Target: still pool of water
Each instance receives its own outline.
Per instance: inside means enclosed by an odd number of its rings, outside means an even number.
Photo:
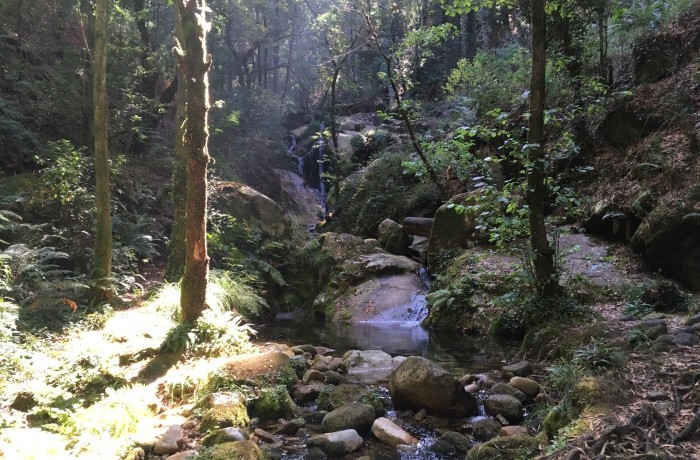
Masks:
[[[415,322],[371,322],[334,324],[327,322],[314,323],[307,321],[299,322],[284,320],[256,326],[258,341],[273,341],[296,345],[307,343],[334,349],[333,355],[341,356],[348,350],[382,350],[394,356],[422,356],[440,364],[455,375],[470,373],[492,372],[501,368],[514,354],[516,350],[512,345],[498,343],[489,336],[477,337],[434,331],[428,331]]]

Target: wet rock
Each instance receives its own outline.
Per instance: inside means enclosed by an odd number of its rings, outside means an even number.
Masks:
[[[377,238],[382,248],[391,254],[400,255],[405,255],[410,242],[409,235],[405,233],[402,226],[390,219],[386,219],[381,222],[378,228]]]
[[[464,455],[471,448],[472,440],[468,437],[455,431],[448,431],[442,435],[434,445],[430,447],[431,451],[444,456],[453,456],[456,454]]]
[[[276,430],[275,434],[282,435],[293,435],[297,433],[299,429],[303,428],[306,424],[305,419],[300,417],[285,422],[280,428]]]
[[[501,415],[512,423],[519,423],[523,417],[523,406],[519,400],[509,395],[502,394],[490,395],[484,402],[484,405],[487,412],[492,415]]]
[[[249,435],[247,431],[241,428],[235,427],[226,427],[224,428],[215,430],[204,437],[201,442],[202,446],[210,446],[222,443],[249,440]]]
[[[505,426],[500,429],[499,434],[500,437],[525,436],[529,435],[527,428],[519,425],[508,425],[510,426]]]
[[[359,402],[356,402],[344,405],[328,413],[324,418],[321,425],[324,432],[330,432],[341,431],[347,429],[353,429],[360,434],[364,434],[368,433],[375,419],[375,410],[371,405]]]
[[[474,438],[478,441],[484,442],[489,440],[497,436],[501,428],[501,424],[497,421],[493,419],[489,418],[478,420],[473,423],[473,434]]]
[[[307,452],[304,457],[304,460],[325,460],[328,458],[326,454],[320,448],[316,447],[311,447]]]
[[[492,394],[503,394],[512,396],[517,399],[522,403],[528,398],[524,393],[513,386],[502,382],[495,384],[491,390]]]
[[[423,408],[414,414],[412,418],[416,421],[419,422],[423,421],[427,416],[427,410]]]
[[[466,393],[463,387],[452,375],[439,365],[425,358],[412,356],[401,363],[391,375],[389,383],[389,388],[395,409],[420,409],[424,408],[432,412],[457,417],[472,415],[477,415],[477,402],[473,395]]]
[[[470,383],[464,387],[465,391],[469,393],[474,394],[478,393],[480,390],[478,384],[474,383]]]
[[[375,437],[384,442],[393,446],[400,445],[398,444],[411,445],[417,443],[417,439],[412,436],[402,428],[391,421],[381,416],[380,418],[376,419],[372,425],[371,430]]]
[[[528,361],[522,361],[502,367],[502,372],[506,374],[511,374],[515,376],[526,377],[533,373],[532,364]]]
[[[179,451],[181,446],[184,444],[184,433],[182,429],[179,425],[174,425],[169,427],[164,433],[157,438],[154,448],[154,452],[159,455],[170,455]]]
[[[388,381],[391,373],[397,366],[395,359],[385,352],[380,350],[352,350],[345,353],[343,359],[343,363],[347,371],[348,378],[359,383],[375,383]]]
[[[539,384],[535,381],[531,379],[517,376],[510,379],[509,384],[519,390],[526,395],[533,398],[539,394],[540,388]]]
[[[205,410],[200,423],[200,431],[204,432],[219,428],[230,427],[243,427],[247,426],[250,420],[247,410],[245,397],[241,393],[233,392],[219,392],[208,395],[201,404]]]
[[[363,439],[355,430],[349,429],[341,431],[312,436],[307,442],[307,447],[317,447],[327,454],[343,454],[353,452],[362,447]]]
[[[317,401],[319,409],[331,411],[336,409],[346,404],[357,402],[362,402],[362,399],[368,394],[368,390],[358,385],[348,384],[343,384],[336,386],[331,386],[327,385],[323,387]]]
[[[207,450],[201,454],[202,460],[229,460],[233,459],[242,460],[264,460],[265,456],[262,450],[252,441],[247,440],[245,441],[241,441],[219,444]]]
[[[281,443],[281,440],[276,436],[264,430],[258,428],[254,430],[254,435],[261,440],[265,442],[270,443],[276,444]]]
[[[317,370],[323,373],[330,371],[342,372],[346,371],[342,359],[330,356],[317,355],[313,360],[311,366],[311,370]]]
[[[325,410],[321,410],[313,412],[302,415],[307,425],[317,425],[320,427],[323,419],[329,412]]]

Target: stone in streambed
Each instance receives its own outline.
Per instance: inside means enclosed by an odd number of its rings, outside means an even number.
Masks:
[[[352,429],[318,435],[311,437],[307,442],[307,447],[317,447],[327,454],[343,454],[352,452],[358,449],[362,446],[363,440],[356,431]]]
[[[519,400],[522,404],[527,398],[527,397],[524,393],[513,386],[502,382],[500,382],[493,386],[491,390],[492,394],[504,394],[512,396]]]
[[[391,421],[383,417],[380,417],[373,422],[371,430],[373,434],[381,441],[393,446],[402,445],[412,445],[418,442],[416,438],[415,438],[403,429]]]
[[[501,415],[512,423],[519,423],[523,417],[523,407],[520,401],[513,396],[502,394],[490,395],[485,401],[484,405],[487,413],[494,416]]]
[[[375,410],[371,405],[360,402],[353,402],[355,403],[346,404],[328,413],[324,418],[321,425],[324,432],[330,432],[341,431],[347,429],[354,429],[361,434],[366,434],[371,427],[375,419]]]
[[[535,381],[531,379],[523,377],[516,376],[511,378],[509,384],[519,390],[526,395],[533,398],[537,396],[540,392],[540,388],[539,384]]]
[[[465,391],[463,386],[448,372],[436,363],[421,357],[414,356],[405,359],[390,376],[389,388],[394,406],[397,410],[410,409],[420,409],[424,408],[431,412],[445,415],[459,417],[477,414],[477,403],[475,397]]]

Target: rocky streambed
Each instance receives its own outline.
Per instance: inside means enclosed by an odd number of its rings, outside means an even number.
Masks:
[[[212,377],[216,390],[186,411],[187,422],[166,428],[152,445],[145,445],[133,451],[130,459],[142,458],[147,453],[169,460],[188,458],[221,459],[434,459],[519,458],[537,448],[538,442],[521,423],[534,403],[548,401],[537,381],[531,378],[534,369],[528,361],[517,362],[490,373],[455,376],[437,363],[419,356],[392,356],[381,350],[349,350],[339,357],[330,349],[307,344],[290,347],[278,344],[265,344],[261,353],[237,356],[222,363]]]

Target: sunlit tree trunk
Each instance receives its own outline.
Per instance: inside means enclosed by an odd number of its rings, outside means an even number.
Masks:
[[[553,297],[558,293],[559,287],[554,264],[553,253],[548,240],[545,224],[544,203],[547,191],[546,183],[547,171],[547,162],[544,147],[545,68],[546,62],[545,0],[532,0],[531,4],[532,14],[532,69],[530,89],[530,110],[528,144],[528,157],[530,165],[528,169],[526,199],[529,209],[530,242],[533,254],[532,258],[537,292],[540,297]]]
[[[169,246],[169,253],[168,262],[164,274],[164,280],[170,282],[176,282],[183,276],[185,260],[185,243],[186,195],[187,177],[186,164],[187,160],[183,138],[187,96],[182,69],[178,66],[177,73],[177,79],[178,83],[176,101],[176,129],[175,156],[173,170],[172,198],[173,204],[173,224]],[[181,37],[182,35],[180,18],[176,14],[176,36]]]
[[[209,106],[208,93],[208,71],[212,62],[206,51],[206,42],[205,38],[207,27],[204,16],[206,11],[205,0],[175,0],[176,13],[181,24],[181,31],[176,49],[179,64],[186,86],[187,102],[183,137],[177,141],[182,141],[186,160],[187,185],[186,202],[186,246],[185,266],[181,289],[181,300],[182,322],[190,322],[196,320],[205,308],[205,296],[208,277],[208,259],[206,240],[207,172],[209,157],[207,147],[208,136],[207,121],[207,114]]]
[[[109,300],[112,293],[111,271],[112,263],[112,241],[110,205],[108,140],[108,118],[106,72],[107,32],[108,16],[107,0],[97,0],[95,14],[95,43],[93,79],[93,104],[94,110],[93,121],[96,191],[96,219],[93,279],[95,283],[95,297],[99,300]]]

